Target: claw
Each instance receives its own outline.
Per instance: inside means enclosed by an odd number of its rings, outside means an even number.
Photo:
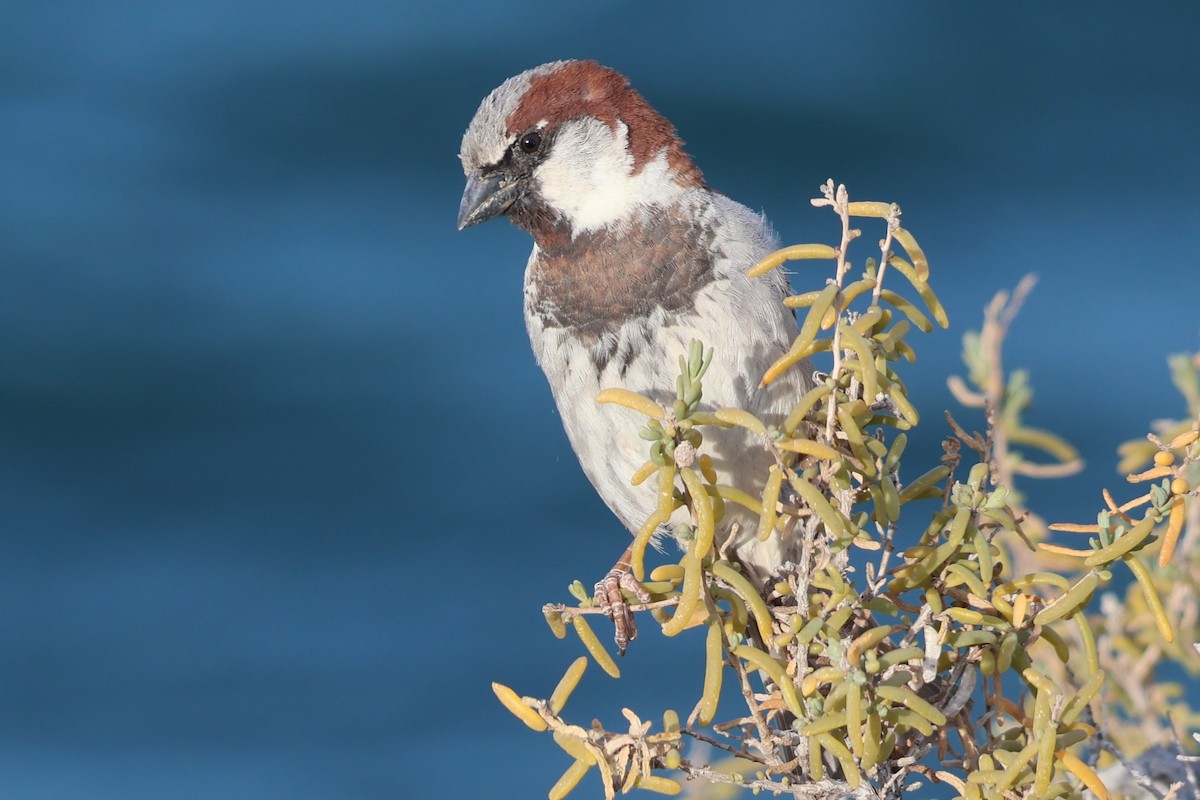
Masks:
[[[637,630],[633,614],[623,596],[622,589],[631,593],[641,602],[650,602],[650,595],[631,573],[630,561],[632,548],[628,548],[611,570],[594,587],[596,600],[603,613],[613,621],[615,628],[614,640],[619,654],[623,656],[630,641],[636,638]]]

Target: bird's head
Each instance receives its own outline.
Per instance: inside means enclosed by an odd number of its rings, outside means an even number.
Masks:
[[[459,210],[458,225],[461,229],[503,214],[538,240],[553,233],[572,235],[620,225],[645,211],[671,204],[683,191],[703,186],[702,175],[685,152],[673,126],[643,99],[620,73],[591,61],[557,61],[539,66],[508,79],[484,99],[464,135],[459,156],[468,179]]]

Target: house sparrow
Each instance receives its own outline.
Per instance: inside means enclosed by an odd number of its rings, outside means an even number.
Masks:
[[[672,407],[677,361],[697,339],[716,351],[705,377],[702,410],[733,406],[753,412],[768,424],[779,423],[811,384],[811,369],[796,367],[765,388],[759,382],[768,366],[787,351],[796,329],[793,313],[781,304],[789,288],[782,269],[753,280],[746,270],[778,246],[767,219],[708,187],[670,124],[619,73],[591,61],[559,61],[541,65],[506,80],[483,100],[462,139],[460,157],[467,179],[457,221],[460,230],[503,214],[535,239],[524,280],[525,320],[534,353],[548,380],[568,437],[585,473],[610,509],[629,530],[637,531],[655,510],[657,487],[631,485],[630,477],[648,458],[648,443],[637,434],[645,419],[625,407],[597,404],[596,395],[607,387],[624,387]],[[702,450],[712,457],[720,482],[760,494],[772,457],[761,438],[742,430],[707,427]],[[793,554],[778,534],[759,543],[751,514],[729,502],[718,535],[724,549],[760,583]],[[598,601],[616,623],[619,650],[637,633],[619,588],[646,597],[629,573],[628,552],[596,587]],[[666,530],[685,520],[681,509]]]

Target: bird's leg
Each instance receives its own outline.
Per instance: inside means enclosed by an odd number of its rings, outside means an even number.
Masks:
[[[620,655],[624,655],[629,642],[636,638],[637,632],[635,621],[622,593],[622,588],[628,591],[644,603],[650,601],[650,595],[631,572],[631,564],[632,547],[630,545],[604,578],[594,585],[595,596],[601,610],[613,621],[615,628],[615,641]]]

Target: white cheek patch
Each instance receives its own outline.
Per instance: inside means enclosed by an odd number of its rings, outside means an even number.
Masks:
[[[585,117],[560,126],[551,153],[532,174],[543,200],[567,217],[575,234],[598,229],[628,218],[636,211],[649,207],[668,205],[684,191],[671,175],[665,148],[635,175],[633,158],[628,147],[628,128],[623,122],[615,130],[597,118]]]

